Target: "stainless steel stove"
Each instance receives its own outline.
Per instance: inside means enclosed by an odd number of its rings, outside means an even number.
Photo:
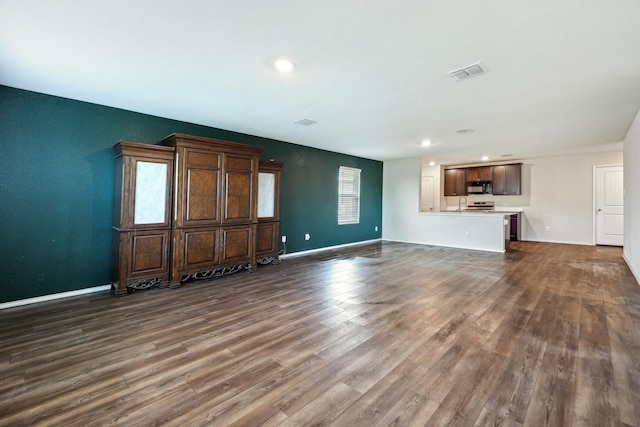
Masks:
[[[494,201],[474,201],[468,203],[466,208],[464,209],[465,211],[488,212],[494,212],[495,210]]]

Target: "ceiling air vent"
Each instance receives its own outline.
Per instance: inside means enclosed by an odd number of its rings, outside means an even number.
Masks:
[[[477,63],[455,70],[449,72],[448,74],[456,80],[461,80],[481,74],[487,72],[485,65],[480,62]]]
[[[314,124],[318,122],[316,121],[305,118],[306,119],[301,119],[294,122],[292,123],[297,124],[303,126],[309,126]]]
[[[465,128],[463,129],[459,129],[455,131],[455,133],[460,134],[472,133],[473,131],[474,130],[469,128]]]

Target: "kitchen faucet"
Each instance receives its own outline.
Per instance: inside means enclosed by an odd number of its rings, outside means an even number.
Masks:
[[[459,199],[458,208],[458,212],[460,212],[462,211],[461,206],[462,200],[463,198],[465,202],[465,206],[468,206],[468,202],[466,197],[465,196],[461,196]]]

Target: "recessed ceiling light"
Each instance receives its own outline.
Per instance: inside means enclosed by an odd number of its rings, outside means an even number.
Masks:
[[[427,147],[431,145],[432,143],[432,141],[428,139],[426,139],[422,141],[421,144],[423,147]]]
[[[480,159],[483,161],[487,161],[489,160],[489,156],[484,156]]]
[[[294,63],[290,60],[283,58],[282,58],[275,61],[274,65],[277,70],[282,73],[290,73],[295,67]]]

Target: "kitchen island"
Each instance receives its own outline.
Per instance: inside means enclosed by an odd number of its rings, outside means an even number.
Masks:
[[[450,211],[420,213],[422,226],[420,230],[416,230],[416,242],[441,246],[497,252],[505,252],[509,249],[510,233],[509,227],[511,212],[488,212]]]

